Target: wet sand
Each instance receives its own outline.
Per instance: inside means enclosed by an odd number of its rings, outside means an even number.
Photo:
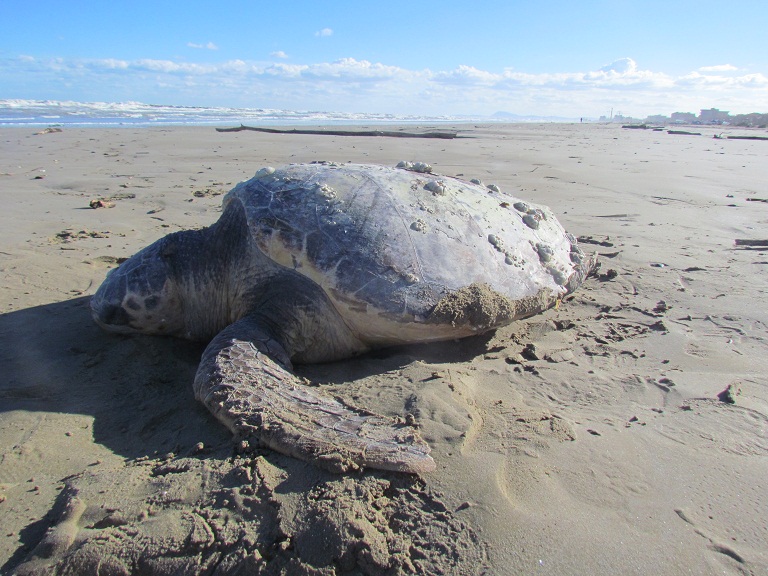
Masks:
[[[456,140],[218,133],[211,128],[80,129],[37,135],[31,129],[2,129],[0,140],[0,573],[116,573],[169,574],[174,573],[353,574],[768,574],[768,417],[767,248],[735,246],[735,239],[768,239],[768,148],[764,141],[714,139],[724,128],[696,128],[701,137],[601,125],[462,125]],[[263,166],[318,160],[367,162],[392,165],[403,159],[430,162],[437,173],[477,178],[519,198],[548,205],[585,249],[600,252],[603,269],[557,309],[476,339],[386,351],[341,363],[299,367],[299,372],[332,394],[388,416],[415,411],[438,468],[421,478],[381,472],[336,476],[265,449],[240,453],[227,431],[192,398],[191,384],[203,346],[178,340],[108,335],[91,322],[87,302],[111,266],[168,232],[211,224],[218,218],[222,194]],[[90,208],[96,198],[114,206]]]

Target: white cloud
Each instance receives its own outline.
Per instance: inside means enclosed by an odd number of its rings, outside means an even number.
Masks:
[[[299,78],[303,72],[309,68],[307,65],[276,63],[263,68],[256,70],[257,74],[263,74],[284,79]]]
[[[205,44],[200,44],[189,42],[186,46],[197,49],[218,50],[218,46],[212,42],[208,42]]]
[[[94,65],[98,67],[115,70],[124,70],[128,68],[129,64],[127,61],[114,59],[103,59],[92,62]]]
[[[768,97],[768,77],[762,73],[734,73],[735,66],[701,69],[679,76],[643,69],[632,58],[622,58],[590,71],[559,73],[530,73],[510,69],[492,71],[466,65],[444,70],[413,69],[352,58],[307,64],[286,62],[233,60],[209,63],[154,59],[126,60],[109,58],[85,60],[60,58],[46,59],[23,56],[0,59],[0,75],[4,80],[6,93],[28,93],[31,85],[43,100],[139,100],[158,103],[300,109],[428,114],[491,114],[499,109],[521,114],[552,115],[575,117],[604,115],[613,107],[633,116],[716,107],[736,112],[764,111]]]
[[[318,78],[359,80],[368,79],[393,79],[399,76],[404,76],[408,71],[395,66],[389,66],[378,63],[374,63],[364,60],[357,60],[353,58],[345,58],[329,63],[321,63],[308,66],[303,72],[304,75]]]
[[[222,63],[219,68],[222,72],[226,73],[239,74],[246,74],[250,72],[254,69],[254,66],[243,61],[244,60],[232,60]]]
[[[550,87],[565,90],[597,88],[614,89],[618,90],[643,85],[659,88],[670,85],[671,79],[665,74],[639,70],[633,59],[625,58],[614,62],[595,71],[571,73],[543,73],[537,74],[518,72],[508,68],[502,73],[494,73],[463,65],[453,70],[435,73],[432,78],[435,82],[467,86],[484,87],[501,90],[517,87]]]
[[[270,56],[274,58],[285,59],[289,58],[288,54],[281,50],[278,51],[270,52]]]
[[[697,70],[700,72],[726,72],[737,71],[738,68],[730,64],[725,64],[721,65],[717,65],[709,66],[702,67]]]
[[[700,89],[734,89],[754,87],[763,87],[768,86],[768,77],[760,73],[750,74],[739,76],[726,76],[710,74],[701,74],[698,72],[693,72],[680,78],[678,82],[679,86],[693,87]]]
[[[630,58],[622,58],[600,68],[601,72],[621,74],[633,74],[637,69],[637,65],[635,61]]]
[[[492,85],[496,84],[502,80],[505,76],[480,70],[471,66],[461,65],[453,70],[434,73],[434,81],[455,84]]]
[[[753,74],[748,74],[740,77],[736,79],[739,84],[743,86],[768,87],[768,79],[765,75],[758,73]]]
[[[142,59],[127,63],[126,68],[136,69],[171,74],[187,74],[202,75],[215,73],[220,69],[220,65],[212,64],[181,63],[167,60]]]
[[[329,28],[324,28],[314,33],[316,37],[328,37],[332,35],[333,35],[333,30]]]

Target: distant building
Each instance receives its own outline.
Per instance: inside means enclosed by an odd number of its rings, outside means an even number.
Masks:
[[[663,115],[651,115],[646,118],[645,122],[651,124],[660,124],[662,125],[668,123],[670,119]]]
[[[626,116],[619,113],[616,113],[610,121],[614,123],[628,123],[626,124],[635,123],[639,123],[641,120],[634,118],[630,116]]]
[[[706,110],[702,109],[699,116],[699,121],[703,124],[719,124],[728,123],[730,119],[729,111],[719,111],[721,110],[714,108]]]
[[[630,124],[635,123],[639,123],[642,121],[640,119],[629,116],[622,115],[621,113],[617,113],[611,117],[603,116],[605,115],[599,117],[599,122],[615,123]]]
[[[672,123],[683,124],[689,124],[693,123],[696,119],[696,115],[694,113],[684,112],[675,112],[671,114],[671,119]]]

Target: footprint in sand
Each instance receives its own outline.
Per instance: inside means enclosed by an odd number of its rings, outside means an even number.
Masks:
[[[660,434],[676,442],[702,449],[715,449],[724,453],[743,456],[768,456],[768,417],[758,411],[736,405],[724,403],[717,399],[702,398],[688,401],[675,411],[667,411],[657,427]]]
[[[127,257],[104,256],[100,256],[88,261],[85,263],[104,265],[110,267],[117,266],[127,260]]]

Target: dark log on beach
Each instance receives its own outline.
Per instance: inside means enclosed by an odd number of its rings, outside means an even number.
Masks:
[[[379,130],[365,131],[341,130],[284,129],[279,129],[256,127],[242,126],[229,128],[216,128],[216,132],[225,132],[254,131],[273,134],[325,135],[340,136],[365,136],[388,137],[413,138],[426,138],[449,139],[457,138],[457,132],[453,131],[440,131],[417,133],[413,133],[398,131],[383,131]]]
[[[727,138],[729,139],[746,140],[768,140],[768,136],[728,136]]]
[[[759,202],[768,203],[768,199],[758,198],[747,198],[746,201]]]
[[[762,240],[740,239],[736,239],[734,243],[738,246],[751,246],[768,247],[768,240]]]
[[[678,130],[668,130],[668,134],[677,135],[701,135],[701,133],[697,132],[693,132]]]
[[[627,129],[646,129],[649,127],[645,124],[631,124],[629,125],[622,125],[622,128]]]
[[[586,244],[590,244],[597,245],[605,247],[612,247],[615,245],[607,240],[610,238],[605,236],[605,240],[596,239],[591,236],[579,236],[577,240],[579,243]]]

